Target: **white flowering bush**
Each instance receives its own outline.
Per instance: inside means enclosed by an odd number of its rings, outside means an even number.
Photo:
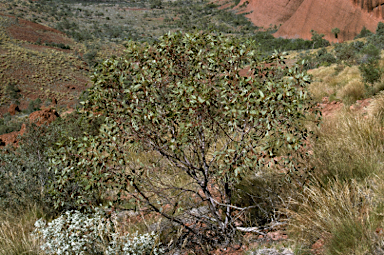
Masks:
[[[149,255],[164,254],[163,249],[159,248],[156,244],[157,237],[154,232],[141,235],[136,234],[131,236],[129,234],[122,236],[115,234],[113,236],[113,240],[108,248],[106,252],[107,255],[124,254],[135,255]]]
[[[100,210],[93,214],[84,214],[78,211],[69,211],[58,218],[48,223],[41,219],[35,222],[35,228],[33,235],[43,241],[40,247],[46,254],[62,255],[83,254],[104,254],[111,255],[124,254],[129,255],[140,254],[147,255],[152,254],[154,255],[163,254],[164,252],[159,246],[157,235],[153,233],[141,235],[136,234],[132,235],[121,235],[117,229],[117,222],[114,216],[111,220],[104,218]]]

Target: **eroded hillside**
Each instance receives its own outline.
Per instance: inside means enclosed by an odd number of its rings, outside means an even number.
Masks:
[[[246,16],[256,25],[268,28],[278,28],[275,37],[311,39],[311,35],[310,30],[315,30],[319,33],[325,34],[325,39],[335,42],[340,41],[351,40],[365,27],[373,32],[379,22],[383,20],[383,7],[384,1],[378,0],[372,0],[368,1],[360,0],[277,0],[273,1],[265,0],[241,0],[238,6],[244,6],[238,10],[248,13]],[[337,39],[331,30],[336,27],[341,29]]]

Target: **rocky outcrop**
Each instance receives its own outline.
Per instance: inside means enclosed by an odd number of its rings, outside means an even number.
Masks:
[[[267,28],[274,27],[275,25],[279,28],[275,35],[277,37],[310,39],[312,35],[309,31],[313,30],[326,35],[325,39],[333,42],[353,39],[361,30],[364,26],[374,32],[379,21],[384,21],[384,0],[277,0],[273,1],[267,0],[241,0],[239,7],[247,1],[249,1],[245,12],[251,12],[247,15],[255,25]],[[331,30],[336,27],[340,29],[340,33],[336,39]]]
[[[14,115],[18,112],[20,112],[20,110],[18,106],[19,105],[13,104],[11,104],[8,110],[8,112],[10,115]]]
[[[49,108],[38,111],[34,112],[29,115],[29,120],[31,123],[35,123],[37,125],[49,124],[55,120],[59,115],[54,108]]]
[[[16,131],[9,133],[1,135],[0,136],[0,146],[13,145],[17,146],[18,142],[18,136],[22,136],[25,132],[26,130],[26,126],[27,125],[23,124],[20,131]]]
[[[384,0],[351,0],[354,5],[370,13],[372,12],[373,13],[378,17],[383,18],[384,16],[382,5],[384,5]]]
[[[50,108],[47,108],[42,110],[34,112],[29,115],[29,121],[30,123],[34,123],[39,126],[45,124],[43,125],[47,125],[49,124],[56,119],[59,115],[54,109]],[[18,142],[18,136],[22,136],[26,131],[26,126],[27,125],[23,124],[20,131],[16,131],[9,133],[1,135],[0,136],[0,146],[12,145],[17,146]]]

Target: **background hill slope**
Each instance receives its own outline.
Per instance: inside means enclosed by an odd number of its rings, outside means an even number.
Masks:
[[[374,32],[378,22],[383,21],[383,7],[384,1],[380,0],[372,0],[368,1],[358,0],[277,0],[273,1],[265,0],[242,0],[238,6],[246,5],[245,12],[250,12],[247,15],[255,25],[267,28],[277,26],[278,30],[275,34],[276,37],[311,39],[310,29],[314,29],[319,33],[325,34],[325,39],[335,42],[340,41],[351,40],[365,27]],[[337,40],[331,30],[336,27],[340,29],[340,33]]]

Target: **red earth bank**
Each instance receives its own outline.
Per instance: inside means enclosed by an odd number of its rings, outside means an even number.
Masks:
[[[246,15],[255,25],[266,28],[282,25],[275,34],[275,37],[312,39],[310,31],[313,29],[319,33],[325,34],[325,39],[333,42],[349,40],[353,39],[361,30],[364,26],[372,32],[376,31],[377,23],[384,20],[384,0],[272,0],[241,0],[238,6],[249,3],[243,12],[252,12]],[[331,30],[337,27],[341,31],[337,39]]]

